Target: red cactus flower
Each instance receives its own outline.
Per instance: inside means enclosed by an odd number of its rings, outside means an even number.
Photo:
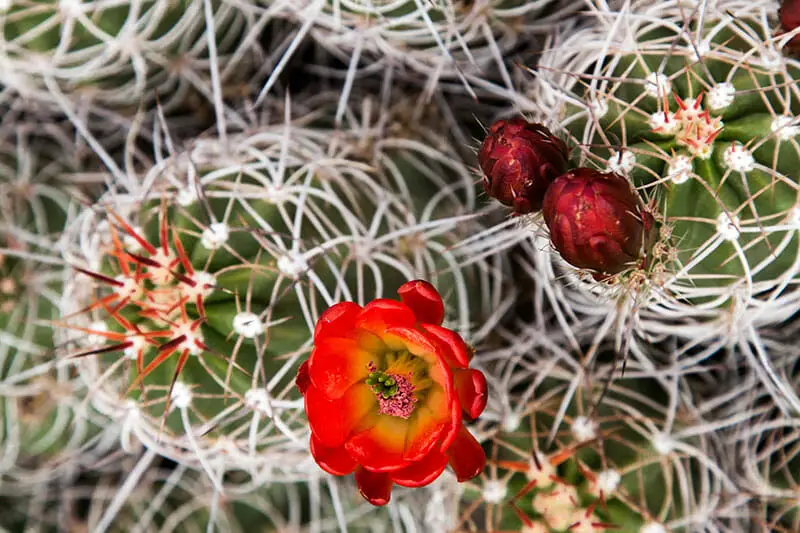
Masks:
[[[486,193],[503,204],[513,208],[516,214],[524,214],[541,209],[543,197],[547,188],[554,179],[566,171],[568,162],[568,149],[564,142],[555,136],[543,125],[517,118],[497,121],[491,126],[479,152],[479,163],[484,175],[483,185]]]
[[[779,18],[782,30],[788,33],[800,27],[800,0],[784,0],[779,9]],[[796,51],[800,51],[800,34],[796,34],[787,44],[787,47]]]
[[[550,231],[551,242],[566,261],[577,267],[596,270],[600,278],[617,273],[645,259],[642,246],[649,242],[654,223],[653,217],[645,211],[641,201],[625,177],[612,173],[604,173],[588,168],[577,168],[556,179],[546,193],[543,206],[544,219]]]
[[[379,298],[362,307],[352,302],[339,303],[326,310],[318,321],[314,335],[314,347],[308,361],[300,367],[296,382],[305,399],[305,407],[311,430],[310,450],[318,465],[328,473],[342,476],[353,472],[362,495],[373,505],[386,505],[394,483],[408,487],[422,487],[436,479],[449,463],[460,482],[473,478],[482,471],[486,459],[482,447],[462,424],[462,410],[471,418],[477,417],[486,406],[487,388],[483,373],[467,367],[473,353],[457,333],[441,326],[444,310],[442,299],[434,287],[426,282],[418,280],[404,284],[398,291],[402,302]]]

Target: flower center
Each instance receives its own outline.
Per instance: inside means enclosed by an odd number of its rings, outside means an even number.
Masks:
[[[399,374],[382,372],[377,370],[375,364],[370,363],[370,373],[365,382],[376,395],[379,405],[379,413],[408,419],[411,415],[418,400],[414,394],[415,388],[411,381],[411,373],[407,376]]]

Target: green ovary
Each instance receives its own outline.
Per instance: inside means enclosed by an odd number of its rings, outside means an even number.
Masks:
[[[800,157],[793,120],[800,107],[797,95],[785,89],[784,84],[793,84],[799,69],[788,62],[781,74],[735,58],[749,52],[753,46],[726,29],[711,37],[711,51],[699,62],[693,56],[694,48],[680,43],[671,52],[656,43],[672,42],[677,36],[663,30],[640,36],[637,55],[622,56],[616,64],[607,56],[603,74],[613,80],[593,90],[585,84],[579,84],[588,109],[568,108],[569,132],[581,143],[589,146],[593,157],[607,159],[610,169],[626,172],[645,199],[653,199],[669,233],[655,250],[652,264],[664,264],[670,272],[682,271],[681,284],[713,290],[749,278],[753,283],[774,281],[794,265],[798,251],[797,235],[798,173]]]

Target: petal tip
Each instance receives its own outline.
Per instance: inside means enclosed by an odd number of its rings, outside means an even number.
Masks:
[[[416,316],[418,322],[440,325],[444,318],[444,304],[440,294],[434,286],[428,282],[423,280],[414,280],[406,283],[399,288],[397,292],[402,302],[412,309]]]

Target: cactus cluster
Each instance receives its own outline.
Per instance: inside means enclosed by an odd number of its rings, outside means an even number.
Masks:
[[[191,532],[195,531],[521,533],[800,531],[799,256],[800,2],[792,0],[201,0],[0,1],[0,531]]]

